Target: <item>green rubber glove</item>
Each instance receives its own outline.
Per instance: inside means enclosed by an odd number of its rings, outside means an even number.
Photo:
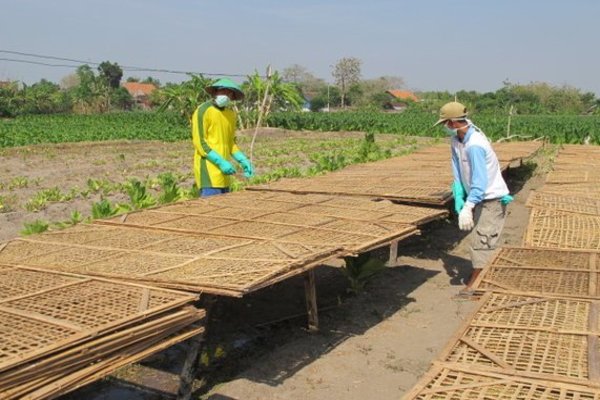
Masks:
[[[512,202],[515,199],[510,195],[508,194],[504,196],[500,199],[501,204],[505,206]]]
[[[454,198],[454,204],[456,213],[459,214],[464,206],[465,202],[466,194],[463,186],[461,182],[454,181],[451,188]]]
[[[207,159],[210,161],[220,169],[223,174],[227,175],[231,175],[236,173],[236,171],[232,164],[217,153],[212,149],[207,155]]]
[[[244,170],[244,176],[247,178],[254,176],[254,170],[252,164],[242,151],[236,151],[238,152],[232,154],[232,157],[241,165],[243,170]]]

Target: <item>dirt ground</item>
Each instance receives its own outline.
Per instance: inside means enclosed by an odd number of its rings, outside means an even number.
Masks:
[[[118,186],[133,178],[148,184],[155,196],[158,191],[156,180],[159,174],[169,172],[177,177],[180,188],[191,189],[193,183],[192,166],[193,151],[191,141],[167,143],[156,141],[115,141],[105,142],[54,144],[0,149],[0,243],[18,236],[26,223],[41,220],[52,223],[68,221],[73,211],[78,211],[85,217],[90,216],[92,204],[105,197],[112,203],[127,203],[128,197]],[[263,128],[258,132],[253,153],[257,176],[291,166],[305,168],[311,165],[310,157],[316,153],[350,146],[359,142],[365,135],[359,132],[300,132],[269,128]],[[407,139],[397,135],[383,135],[377,135],[377,142],[394,154],[399,154],[408,148],[431,142],[426,138],[415,138]],[[33,209],[29,206],[38,196],[49,189],[70,197],[65,201],[48,202]],[[249,155],[254,130],[238,132],[238,145]],[[239,174],[236,178],[242,181],[243,177]]]
[[[432,222],[424,228],[422,234],[400,242],[397,260],[369,283],[362,294],[349,294],[347,280],[336,262],[316,269],[320,325],[319,333],[307,333],[302,278],[295,278],[241,299],[222,299],[215,305],[207,354],[193,398],[212,399],[332,399],[397,399],[412,387],[477,303],[453,298],[469,275],[468,238],[457,229],[455,219]],[[186,174],[190,151],[188,143],[107,143],[103,144],[68,145],[6,150],[2,153],[2,182],[11,182],[7,177],[28,176],[35,191],[48,183],[66,188],[84,184],[88,176],[101,171],[115,180],[151,172],[155,174],[169,169]],[[182,344],[118,371],[113,376],[64,396],[63,400],[82,399],[153,399],[172,398],[177,389],[179,373],[187,347]],[[520,245],[528,218],[528,211],[524,204],[531,190],[542,185],[547,160],[541,156],[534,162],[508,172],[507,179],[516,199],[510,206],[502,240],[503,244]],[[26,219],[36,217],[24,210],[0,214],[0,241],[14,237]],[[73,208],[88,210],[91,199],[80,199],[74,201],[54,204],[43,211],[45,218],[67,218]],[[387,254],[387,248],[373,253],[380,257]],[[283,141],[288,142],[295,136],[291,134]],[[23,194],[20,203],[31,194]]]

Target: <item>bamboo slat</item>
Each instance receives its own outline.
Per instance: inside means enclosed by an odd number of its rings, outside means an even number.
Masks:
[[[570,383],[600,388],[600,382],[590,370],[589,358],[595,357],[599,349],[589,345],[590,338],[597,338],[600,333],[597,324],[591,327],[588,321],[597,318],[597,307],[592,307],[593,300],[569,298],[543,298],[536,296],[505,293],[488,293],[482,298],[481,305],[450,342],[439,358],[440,362],[451,365],[471,367],[480,370],[558,382]]]
[[[532,192],[527,201],[527,206],[531,208],[548,209],[577,214],[584,214],[596,216],[600,216],[600,199],[596,199],[576,196],[564,190],[562,194],[554,193],[549,193],[542,191],[537,192]]]
[[[557,295],[581,298],[600,298],[600,294],[597,290],[598,282],[596,261],[597,253],[593,251],[532,248],[506,247],[498,250],[495,255],[473,285],[474,289],[482,291],[496,291],[545,295]]]
[[[488,400],[596,400],[600,400],[600,392],[592,388],[537,379],[530,379],[518,376],[482,371],[464,366],[446,365],[442,363],[436,363],[402,399],[407,400]]]
[[[529,223],[526,232],[524,242],[525,246],[537,247],[571,249],[589,249],[600,250],[600,216],[594,215],[576,214],[557,210],[533,208],[531,211]]]

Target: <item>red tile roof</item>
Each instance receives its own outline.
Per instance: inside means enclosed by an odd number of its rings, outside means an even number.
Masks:
[[[149,95],[157,88],[154,84],[134,82],[126,82],[121,85],[134,97],[145,96]]]
[[[403,100],[407,100],[407,99],[415,101],[419,101],[419,99],[413,92],[402,90],[387,90],[386,93],[388,93],[397,99]]]

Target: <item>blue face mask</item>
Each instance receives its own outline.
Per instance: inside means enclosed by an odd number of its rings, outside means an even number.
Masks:
[[[223,108],[227,106],[231,103],[231,99],[226,95],[217,95],[215,98],[215,103],[218,107]]]

